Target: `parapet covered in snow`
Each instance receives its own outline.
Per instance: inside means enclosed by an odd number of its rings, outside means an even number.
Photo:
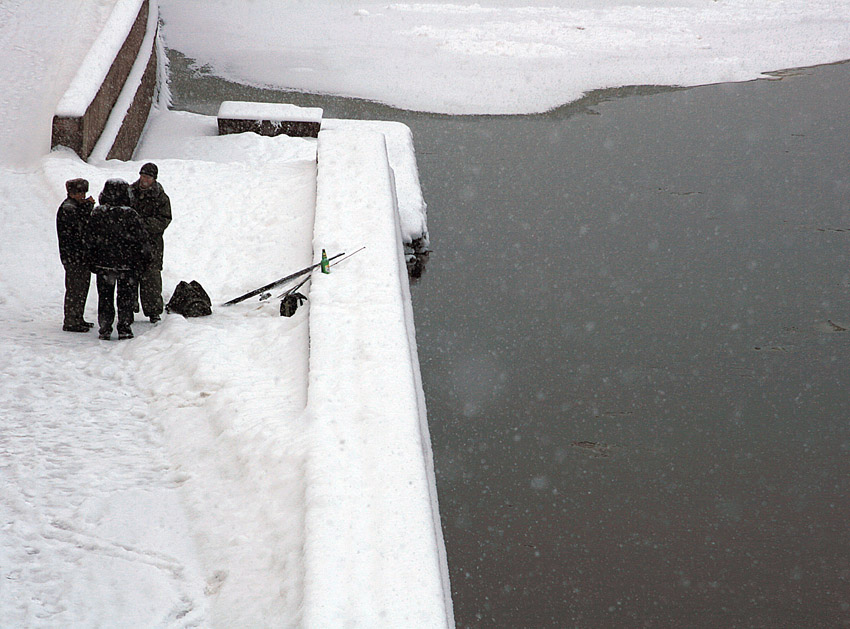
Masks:
[[[430,242],[427,226],[427,205],[422,195],[412,133],[409,126],[400,122],[332,119],[324,119],[322,126],[323,130],[341,129],[346,130],[374,131],[383,134],[395,185],[402,241],[407,244],[419,239],[426,245]]]
[[[55,112],[57,116],[70,117],[82,117],[97,94],[125,41],[145,0],[117,0],[108,20],[87,54],[58,105]],[[152,0],[150,10],[156,12],[156,0]]]
[[[453,627],[448,573],[440,524],[430,441],[416,347],[414,326],[393,181],[384,134],[362,128],[325,130],[319,133],[317,191],[313,238],[314,250],[354,252],[359,246],[366,249],[346,261],[344,271],[315,275],[310,288],[308,413],[313,445],[306,467],[304,626],[314,627],[363,626],[374,627]]]

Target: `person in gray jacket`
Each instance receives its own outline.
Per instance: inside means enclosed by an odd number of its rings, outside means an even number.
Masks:
[[[163,266],[164,246],[163,233],[172,220],[170,199],[157,179],[158,169],[154,163],[145,163],[140,170],[139,179],[131,185],[133,207],[140,217],[148,235],[151,252],[151,263],[142,273],[139,279],[139,289],[142,310],[153,324],[160,320],[164,307],[162,295],[162,280],[161,273]]]
[[[94,199],[90,196],[86,198],[90,182],[81,178],[65,181],[67,197],[60,206],[57,213],[56,221],[60,258],[65,271],[65,286],[63,331],[72,332],[86,332],[92,328],[93,324],[84,320],[84,311],[91,281],[88,245],[90,215],[94,205]]]

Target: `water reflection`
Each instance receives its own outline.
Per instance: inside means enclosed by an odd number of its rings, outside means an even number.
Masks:
[[[413,129],[434,252],[413,297],[456,614],[459,627],[768,627],[841,626],[850,622],[850,534],[848,530],[850,379],[850,129],[848,64],[799,71],[780,80],[682,90],[647,88],[601,92],[544,116],[458,117],[423,115],[357,101],[255,90],[180,71],[172,84],[177,106],[211,114],[224,99],[277,100],[324,107],[328,116],[402,120]],[[171,53],[172,70],[187,61]]]

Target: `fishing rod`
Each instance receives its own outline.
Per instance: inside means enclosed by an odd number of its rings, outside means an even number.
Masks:
[[[308,281],[312,279],[312,274],[308,274],[302,281],[277,297],[280,299],[280,316],[292,317],[300,305],[305,301],[307,301],[307,297],[298,291]],[[364,249],[365,246],[329,265],[327,267],[335,265],[341,262]]]
[[[321,261],[290,274],[280,279],[248,292],[222,304],[224,307],[238,303],[267,291],[286,282],[311,271],[316,268],[320,267],[325,261]],[[346,254],[342,252],[327,259],[327,263]]]
[[[334,266],[339,263],[351,257],[357,253],[358,253],[366,248],[367,247],[363,246],[358,249],[342,258],[342,259],[338,260],[329,266]]]
[[[296,292],[308,281],[312,279],[312,275],[309,275],[303,279],[303,280],[293,287],[287,290],[283,293],[277,296],[276,299],[284,299],[290,295]]]
[[[276,299],[282,299],[290,294],[295,292],[304,285],[307,281],[311,279],[311,276],[308,277],[292,288],[291,288],[277,296]],[[328,266],[331,267],[336,265],[345,260],[358,253],[367,247],[364,246],[338,260],[337,260]],[[334,258],[329,258],[329,261],[337,257],[338,256],[334,256]]]

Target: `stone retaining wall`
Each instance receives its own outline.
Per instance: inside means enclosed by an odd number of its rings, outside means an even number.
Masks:
[[[273,137],[279,135],[287,135],[291,137],[318,137],[321,125],[317,122],[297,121],[244,120],[218,118],[219,135],[253,132],[259,135]]]
[[[141,50],[141,45],[145,37],[149,11],[149,0],[144,0],[125,41],[115,58],[105,78],[93,99],[82,116],[54,116],[51,147],[59,145],[69,147],[84,159],[88,158],[103,131],[113,107]],[[140,136],[149,111],[156,80],[156,45],[151,53],[151,59],[136,98],[109,156],[121,159],[129,159]]]
[[[156,46],[154,42],[149,61],[133,102],[125,117],[120,130],[108,154],[106,159],[131,160],[134,152],[146,124],[151,107],[156,87],[158,60]]]

